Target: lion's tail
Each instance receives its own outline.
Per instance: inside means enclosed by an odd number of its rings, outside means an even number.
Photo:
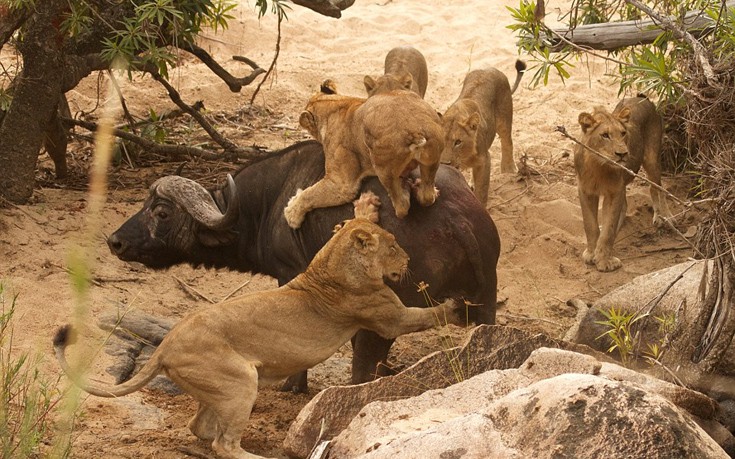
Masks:
[[[71,369],[65,357],[65,349],[68,345],[73,343],[72,334],[73,331],[71,325],[65,325],[58,330],[53,340],[53,344],[56,356],[62,369],[73,382],[84,391],[92,395],[109,398],[118,397],[132,393],[142,388],[161,371],[161,366],[158,360],[157,353],[153,354],[150,359],[134,377],[127,381],[121,384],[113,386],[100,386],[83,382]]]
[[[515,66],[517,73],[516,78],[513,85],[511,89],[511,95],[515,92],[518,87],[523,76],[527,68],[526,63],[518,58],[515,64]]]

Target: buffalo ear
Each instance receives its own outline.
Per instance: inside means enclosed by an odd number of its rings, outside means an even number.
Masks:
[[[582,129],[583,133],[586,133],[599,123],[596,121],[592,114],[585,112],[581,112],[578,118],[578,122]]]
[[[231,245],[235,242],[238,233],[232,230],[216,231],[201,227],[197,233],[197,239],[202,245],[209,248],[213,248]]]
[[[376,235],[364,229],[360,228],[357,228],[352,231],[350,235],[356,246],[360,249],[368,249],[373,250],[377,247],[378,243],[378,239]]]
[[[377,84],[377,82],[371,76],[367,75],[366,75],[363,80],[364,86],[369,95],[374,90]]]

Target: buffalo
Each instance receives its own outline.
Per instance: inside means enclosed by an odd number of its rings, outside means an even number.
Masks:
[[[353,217],[353,204],[316,209],[308,213],[302,226],[295,231],[288,226],[283,211],[290,197],[319,180],[324,174],[324,159],[322,145],[314,141],[305,141],[266,155],[240,170],[223,185],[208,190],[191,180],[176,176],[165,177],[155,182],[142,209],[123,224],[107,241],[111,252],[124,261],[136,261],[157,270],[183,263],[211,268],[223,268],[273,276],[281,286],[303,271],[317,252],[331,236],[335,225]],[[468,320],[482,324],[495,323],[497,286],[496,268],[500,249],[499,234],[484,205],[477,200],[460,172],[448,166],[441,166],[436,177],[436,185],[440,192],[435,204],[427,207],[413,205],[405,218],[397,219],[390,199],[376,177],[363,180],[361,191],[372,191],[381,198],[380,225],[395,235],[399,245],[410,255],[409,278],[397,283],[386,281],[407,306],[425,306],[427,293],[433,298],[461,297],[474,306],[468,307]],[[370,381],[385,370],[378,364],[385,361],[393,341],[384,339],[372,332],[360,331],[353,339],[352,383]],[[306,376],[289,379],[284,388],[306,390]]]

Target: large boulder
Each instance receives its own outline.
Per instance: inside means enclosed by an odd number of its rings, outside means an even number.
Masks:
[[[649,314],[635,323],[633,332],[640,342],[636,347],[640,355],[645,356],[652,345],[658,346],[663,352],[655,368],[661,377],[673,379],[711,395],[721,402],[735,399],[735,348],[732,344],[735,333],[735,314],[729,313],[733,306],[732,290],[726,281],[720,293],[721,303],[716,306],[711,300],[719,292],[705,292],[705,287],[709,288],[715,271],[712,262],[698,260],[683,263],[638,277],[597,300],[588,309],[582,301],[569,300],[580,309],[579,321],[566,336],[568,340],[603,351],[610,347],[611,343],[608,337],[599,338],[610,328],[600,323],[606,320],[601,311],[609,312],[612,307],[625,314]],[[651,367],[645,358],[636,362],[642,367]],[[669,330],[661,330],[662,320],[669,321]],[[609,355],[619,358],[619,352],[615,351]],[[735,423],[730,423],[730,428],[735,430]]]
[[[537,349],[543,347],[555,347],[593,353],[603,360],[607,357],[584,346],[554,339],[542,334],[534,334],[510,327],[483,325],[475,328],[463,345],[431,354],[397,375],[384,377],[375,381],[359,385],[330,387],[316,395],[299,414],[291,426],[284,443],[287,453],[296,457],[306,457],[313,446],[322,438],[332,438],[345,428],[364,406],[373,401],[402,399],[418,395],[428,390],[443,388],[493,369],[504,369],[517,368]]]
[[[331,387],[318,394],[301,412],[290,428],[283,448],[293,457],[307,457],[315,444],[333,439],[338,452],[329,457],[350,457],[357,452],[376,451],[378,446],[386,444],[385,438],[409,432],[420,432],[465,418],[471,423],[484,422],[490,406],[513,391],[568,373],[583,374],[635,386],[636,390],[669,400],[689,421],[696,420],[723,446],[732,449],[735,445],[732,435],[715,420],[718,406],[713,400],[702,394],[613,364],[609,357],[590,348],[507,327],[481,326],[475,329],[462,347],[431,354],[400,374],[357,386]],[[475,430],[473,424],[462,427],[461,441],[445,443],[436,438],[437,444],[457,446],[459,452],[469,444],[485,444],[473,440],[474,436],[486,437],[490,430]],[[341,444],[352,444],[350,431],[353,425],[361,425],[372,409],[376,415],[369,420],[377,425],[374,432],[363,426],[355,432],[355,439],[364,437],[364,442],[354,449],[339,450]],[[492,455],[479,457],[504,457],[502,450],[493,450]],[[526,457],[524,452],[510,448],[519,457]],[[412,457],[408,448],[400,457]],[[395,418],[390,415],[395,403]]]
[[[672,388],[670,384],[612,365],[600,362],[590,356],[568,351],[544,348],[536,351],[517,369],[491,370],[447,388],[428,391],[417,397],[395,401],[376,401],[366,405],[344,430],[331,441],[330,457],[349,458],[404,458],[423,457],[450,458],[549,458],[563,457],[586,458],[615,457],[680,458],[728,458],[727,454],[707,432],[698,425],[688,407],[701,416],[712,416],[716,404],[703,395],[684,388]],[[666,390],[673,394],[680,405],[666,395]],[[638,381],[617,380],[627,375]],[[728,448],[734,446],[730,435]]]

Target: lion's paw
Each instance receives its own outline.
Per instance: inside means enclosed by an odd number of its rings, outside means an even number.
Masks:
[[[594,252],[589,250],[590,249],[585,249],[582,256],[583,259],[586,264],[591,265],[595,264],[595,261]]]
[[[439,313],[438,320],[439,325],[445,325],[450,324],[460,326],[465,326],[467,323],[466,304],[462,301],[450,298],[441,303],[438,308]]]
[[[303,191],[302,189],[298,189],[295,195],[290,198],[287,205],[284,210],[284,215],[289,226],[293,229],[297,229],[301,226],[303,222],[305,217],[305,213],[301,210],[299,201],[299,196]]]
[[[596,261],[595,265],[598,271],[605,272],[610,272],[615,270],[621,267],[622,263],[620,259],[616,257],[612,256],[604,259],[600,259]]]
[[[378,223],[379,219],[379,214],[378,209],[381,204],[380,198],[372,192],[368,191],[361,194],[357,200],[353,201],[355,218],[364,218],[374,223]]]

